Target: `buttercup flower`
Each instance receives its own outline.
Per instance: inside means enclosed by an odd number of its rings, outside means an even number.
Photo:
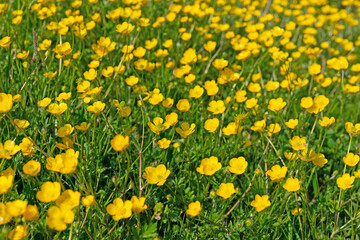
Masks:
[[[266,172],[267,175],[269,175],[271,180],[274,181],[279,182],[285,177],[288,168],[285,166],[281,167],[280,165],[274,165],[271,169]]]
[[[138,214],[147,209],[147,205],[145,203],[145,199],[146,201],[145,197],[142,197],[138,198],[135,196],[133,196],[130,201],[131,201],[132,205],[132,209],[131,209],[134,213],[138,213]]]
[[[24,214],[23,212],[23,217],[28,221],[37,221],[38,217],[39,217],[39,213],[38,209],[36,205],[27,205]]]
[[[269,102],[268,109],[274,112],[278,112],[279,111],[285,107],[287,103],[282,100],[284,99],[280,98],[276,98],[278,99],[271,99]]]
[[[41,190],[36,193],[36,196],[39,201],[44,202],[51,202],[56,201],[56,199],[60,196],[61,186],[60,188],[60,183],[56,182],[52,182],[48,181],[41,185]]]
[[[214,114],[220,114],[224,112],[226,108],[225,109],[225,105],[223,101],[222,100],[214,101],[214,100],[210,102],[208,108],[206,109]]]
[[[215,118],[211,118],[213,119],[207,119],[205,122],[204,128],[209,132],[211,133],[216,131],[216,130],[219,126],[220,122],[219,119]]]
[[[180,137],[186,138],[190,135],[195,131],[195,126],[196,126],[193,122],[190,126],[189,123],[186,122],[181,124],[181,128],[176,128],[176,132],[180,134],[182,136]]]
[[[194,217],[200,214],[202,209],[201,205],[199,201],[195,201],[197,202],[193,202],[188,205],[188,210],[187,208],[186,213],[192,217]]]
[[[23,167],[23,172],[28,175],[35,176],[39,173],[41,169],[41,165],[40,162],[32,160],[28,161]]]
[[[6,113],[10,111],[13,105],[13,101],[12,96],[11,94],[1,93],[0,94],[0,113]]]
[[[234,187],[233,183],[221,183],[217,191],[216,192],[217,195],[224,198],[224,199],[228,199],[229,198],[236,192]]]
[[[47,214],[47,220],[46,220],[48,227],[57,231],[63,231],[67,228],[67,224],[71,224],[74,220],[75,215],[71,209],[57,206],[51,206],[48,211]]]
[[[344,158],[343,156],[343,162],[347,165],[351,167],[355,166],[359,162],[360,158],[359,156],[352,153],[348,153]]]
[[[178,110],[182,112],[186,112],[189,111],[190,107],[190,104],[188,100],[186,99],[180,99],[177,104],[176,106]]]
[[[7,238],[11,240],[20,240],[24,238],[25,238],[28,233],[28,226],[26,225],[17,225],[9,234]]]
[[[293,138],[289,140],[289,142],[291,145],[293,149],[293,150],[297,151],[306,149],[307,144],[306,143],[306,138],[301,137],[297,136],[294,136]]]
[[[296,178],[289,178],[285,181],[287,182],[283,185],[283,188],[287,190],[289,192],[297,192],[300,188],[299,180]]]
[[[251,206],[254,207],[257,212],[261,212],[262,211],[271,205],[270,201],[269,200],[269,196],[267,195],[259,196],[261,195],[256,194],[255,198],[256,199],[251,202]]]
[[[343,189],[344,190],[348,189],[352,187],[355,180],[355,176],[351,176],[347,173],[345,174],[344,174],[340,177],[338,178],[336,182],[339,188]]]
[[[159,186],[162,186],[165,182],[167,178],[170,174],[170,170],[167,170],[165,166],[166,165],[161,164],[156,167],[148,167],[146,168],[144,173],[143,174],[143,178],[147,180],[149,184],[155,184]]]
[[[319,124],[323,127],[328,127],[334,123],[335,122],[335,118],[333,117],[329,118],[327,117],[323,117],[323,119],[319,120]]]
[[[205,158],[201,161],[201,165],[195,170],[201,174],[207,175],[209,176],[213,175],[216,171],[220,170],[222,166],[220,162],[218,162],[218,158],[213,156],[209,157],[211,158]]]
[[[82,200],[81,201],[83,205],[87,207],[91,207],[94,206],[95,202],[95,197],[92,195],[87,195],[89,196],[82,197]]]
[[[128,200],[125,201],[125,203],[122,199],[118,198],[115,198],[117,199],[114,199],[113,203],[109,204],[106,208],[108,214],[110,214],[115,221],[120,221],[118,220],[123,219],[131,217],[132,213],[132,202]]]
[[[7,168],[7,169],[1,172],[0,175],[0,194],[2,194],[7,193],[10,188],[12,187],[13,183],[14,173],[15,173],[13,169],[11,168]]]
[[[114,150],[120,152],[122,152],[128,148],[129,144],[129,138],[128,136],[124,136],[120,134],[117,134],[111,141],[111,145]]]
[[[229,163],[229,171],[235,174],[239,175],[244,173],[248,165],[248,163],[245,159],[244,157],[239,157],[237,158],[232,158]]]

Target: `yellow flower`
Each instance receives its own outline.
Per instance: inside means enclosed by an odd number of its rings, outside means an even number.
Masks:
[[[207,106],[207,110],[213,113],[214,114],[220,114],[224,112],[226,108],[225,105],[224,101],[220,100],[216,101],[214,100],[210,102],[208,108]]]
[[[218,162],[218,158],[213,156],[209,157],[211,158],[205,158],[201,161],[201,165],[195,170],[201,174],[207,175],[209,176],[213,175],[216,171],[220,170],[222,166],[220,162]]]
[[[196,125],[193,122],[190,126],[189,123],[185,122],[181,124],[181,128],[176,128],[176,132],[182,136],[180,137],[186,138],[194,132],[195,130]]]
[[[261,121],[256,121],[253,126],[250,127],[252,128],[249,128],[253,131],[258,132],[263,132],[265,130],[266,124],[265,120],[259,120]]]
[[[42,183],[41,190],[36,193],[36,196],[39,201],[44,202],[51,202],[56,201],[56,200],[60,195],[61,188],[60,183],[56,182],[52,182],[48,181],[43,184]]]
[[[116,32],[126,35],[129,35],[135,27],[135,26],[129,23],[125,22],[124,22],[121,24],[116,25]]]
[[[171,140],[165,139],[167,138],[162,138],[162,139],[158,141],[158,144],[159,148],[164,149],[166,149],[170,146]]]
[[[17,94],[13,96],[13,102],[21,102],[22,96],[19,94]]]
[[[301,160],[306,161],[306,162],[311,161],[314,165],[322,167],[329,161],[325,158],[324,154],[318,153],[311,149],[309,154],[304,158],[308,158],[306,159],[303,158],[305,157],[301,157]],[[307,152],[307,148],[306,150],[303,150],[303,152]]]
[[[12,96],[11,94],[1,93],[0,94],[0,113],[6,113],[10,111],[13,105],[13,101]]]
[[[217,195],[226,199],[230,198],[234,193],[236,193],[233,183],[221,183],[217,191],[216,192]]]
[[[147,50],[151,50],[152,49],[157,45],[158,41],[156,38],[154,38],[150,40],[146,40],[145,43],[145,47]]]
[[[246,94],[248,93],[244,90],[240,90],[236,92],[235,97],[236,101],[240,103],[245,102],[247,99]]]
[[[269,175],[271,180],[274,181],[279,182],[285,177],[288,168],[285,166],[281,167],[280,165],[274,165],[271,169],[266,172],[267,175]]]
[[[83,74],[85,79],[90,81],[94,80],[97,76],[97,71],[95,69],[91,68],[90,67],[89,71],[87,71]]]
[[[187,208],[186,213],[192,217],[194,217],[200,214],[202,209],[201,205],[199,201],[195,201],[197,202],[193,202],[188,205],[188,210]]]
[[[212,81],[205,81],[204,88],[206,89],[208,97],[209,96],[213,96],[217,94],[219,90],[219,86],[218,88],[216,81],[215,83],[215,80],[210,80]]]
[[[82,131],[85,131],[90,127],[90,123],[83,122],[79,125],[75,125],[75,129]]]
[[[228,61],[223,58],[219,58],[221,59],[215,59],[212,64],[217,70],[220,70],[228,66]]]
[[[309,113],[313,113],[316,114],[324,110],[325,107],[329,104],[329,100],[326,96],[322,95],[318,95],[320,96],[316,96],[313,100],[311,97],[305,97],[301,99],[301,106],[306,109]]]
[[[14,155],[19,151],[21,150],[20,146],[16,145],[14,141],[10,140],[7,140],[3,145],[0,141],[0,159],[3,158],[7,159],[11,159],[13,155]]]
[[[143,174],[143,178],[147,180],[149,184],[155,184],[158,186],[162,186],[165,182],[167,178],[170,174],[170,170],[167,170],[165,166],[166,165],[161,164],[156,167],[148,167],[146,168],[144,173]]]
[[[48,105],[47,111],[51,113],[52,114],[56,115],[58,117],[67,110],[68,107],[66,103],[60,103],[59,105],[55,103]]]
[[[215,50],[216,46],[216,42],[212,41],[209,41],[204,44],[203,45],[204,49],[210,53]]]
[[[356,171],[354,171],[354,175],[356,178],[360,178],[360,169]]]
[[[269,126],[268,135],[271,136],[273,136],[271,135],[277,133],[281,131],[281,126],[277,123],[275,124],[270,124]]]
[[[35,176],[39,173],[41,169],[41,165],[40,162],[32,160],[28,161],[23,167],[23,172],[28,175]]]
[[[289,178],[285,181],[287,182],[283,185],[283,188],[287,190],[289,192],[297,192],[300,188],[299,179],[295,178]]]
[[[213,119],[207,119],[205,122],[204,128],[209,132],[211,133],[216,131],[216,130],[219,126],[219,119],[215,118],[211,118]]]
[[[58,207],[72,209],[80,205],[80,197],[81,196],[80,192],[76,191],[73,191],[69,189],[67,190],[66,190],[56,199],[56,203]]]
[[[39,213],[38,209],[36,205],[27,205],[25,212],[24,211],[23,216],[26,220],[31,221],[37,221],[38,217],[39,217]]]
[[[287,160],[288,159],[290,161],[291,161],[295,160],[299,158],[298,154],[293,152],[285,152],[284,154]]]
[[[314,63],[308,67],[308,71],[311,76],[313,76],[319,74],[321,71],[321,65],[317,64],[318,63]]]
[[[251,206],[254,207],[257,212],[261,212],[262,211],[271,205],[270,201],[269,200],[269,196],[267,195],[259,196],[261,195],[256,194],[255,198],[256,199],[251,202]]]
[[[19,146],[21,150],[23,155],[25,156],[29,156],[36,152],[33,141],[31,138],[23,138],[22,141]]]
[[[7,202],[6,205],[6,210],[7,214],[11,215],[13,217],[17,217],[23,214],[26,210],[27,204],[29,202],[25,201],[19,200],[13,200],[15,201]]]
[[[347,173],[345,174],[344,174],[340,177],[336,181],[339,188],[344,189],[342,190],[348,189],[352,187],[355,180],[355,176],[351,176]]]
[[[70,55],[72,51],[71,46],[69,42],[67,42],[60,44],[56,45],[56,46],[53,50],[57,55],[56,54],[56,58],[64,58],[62,57]]]
[[[7,169],[1,172],[0,175],[0,194],[2,194],[7,193],[10,188],[12,187],[13,183],[14,173],[15,173],[13,169],[11,168],[7,168]]]
[[[177,104],[176,106],[178,110],[182,112],[186,112],[189,111],[190,107],[190,104],[188,100],[186,99],[180,99]]]
[[[28,233],[28,226],[26,225],[16,225],[16,227],[11,231],[10,232],[7,238],[7,239],[12,240],[20,240],[25,238]]]
[[[344,158],[343,156],[343,162],[347,165],[351,167],[356,166],[359,161],[360,157],[359,156],[352,153],[348,153]]]
[[[169,124],[170,126],[174,126],[178,121],[178,114],[173,112],[165,116],[166,123],[165,121],[165,123]]]
[[[94,206],[95,202],[95,197],[92,195],[87,195],[89,196],[82,197],[82,204],[87,207],[90,207]]]
[[[126,85],[133,86],[138,83],[139,79],[138,78],[134,76],[131,76],[127,78],[126,77],[125,82],[128,84]]]
[[[16,58],[23,60],[27,59],[28,55],[29,55],[29,51],[25,51],[25,50],[21,52],[16,54]]]
[[[59,172],[65,174],[67,174],[74,173],[76,169],[78,162],[79,151],[74,152],[74,149],[69,149],[64,153],[62,153],[55,156],[55,158],[51,157],[47,158],[46,161],[47,161],[46,168],[51,171]]]
[[[345,124],[345,128],[347,133],[352,136],[356,136],[360,131],[360,123],[358,123],[354,125],[354,124],[350,122],[346,122]]]
[[[297,136],[294,136],[293,138],[289,140],[289,142],[291,145],[293,150],[297,151],[301,150],[305,150],[307,146],[306,142],[306,138]]]
[[[97,101],[93,103],[93,105],[87,107],[87,111],[88,111],[95,114],[100,114],[100,111],[101,113],[104,109],[106,105],[106,104],[100,101]]]
[[[65,124],[64,126],[59,128],[58,133],[58,137],[62,137],[61,138],[69,136],[73,131],[74,129],[75,128],[70,125],[72,124]]]
[[[268,109],[274,112],[278,112],[279,111],[285,107],[287,103],[282,100],[284,99],[280,98],[276,98],[278,99],[271,99],[269,102]]]
[[[251,98],[251,99],[246,100],[245,104],[246,108],[250,109],[255,107],[257,105],[258,101],[259,100],[255,98]]]
[[[166,98],[163,102],[162,100],[162,105],[167,108],[171,108],[172,107],[174,103],[174,99],[170,98]]]
[[[145,199],[146,201],[145,197],[142,197],[138,198],[135,196],[133,196],[130,201],[131,201],[132,205],[132,210],[134,213],[138,213],[138,214],[147,209],[147,205],[145,203]]]
[[[161,94],[159,89],[155,88],[151,94],[150,93],[149,103],[153,105],[157,105],[158,104],[164,100],[164,98],[163,94]]]
[[[118,221],[121,219],[125,219],[131,217],[132,213],[132,202],[128,200],[125,201],[125,203],[122,199],[118,198],[115,198],[113,202],[106,207],[107,213],[111,215],[113,219],[113,220]]]
[[[57,231],[63,231],[67,228],[67,224],[71,224],[74,220],[75,215],[71,209],[64,207],[55,206],[51,206],[48,211],[47,214],[47,220],[46,220],[48,227]]]
[[[44,108],[48,106],[51,102],[51,99],[49,98],[45,98],[37,102],[37,105],[40,107],[44,107]]]
[[[255,83],[251,82],[251,84],[250,82],[247,88],[250,92],[257,93],[261,91],[261,87],[259,83]]]
[[[55,100],[59,102],[63,100],[65,101],[69,100],[71,96],[71,92],[65,93],[67,92],[63,92],[61,93],[60,93],[58,97],[55,98]]]
[[[204,93],[204,89],[198,85],[197,84],[194,88],[190,89],[189,94],[190,97],[192,98],[196,98],[196,99],[200,98],[203,94]]]
[[[296,216],[301,214],[303,212],[302,208],[295,208],[291,210],[291,214]]]
[[[14,119],[14,124],[17,131],[22,130],[28,127],[30,123],[26,120]]]
[[[153,120],[153,122],[148,122],[147,124],[151,130],[153,132],[157,135],[159,135],[161,131],[167,130],[170,126],[169,122],[165,121],[161,118],[159,117],[155,117]]]
[[[12,220],[12,216],[11,215],[7,213],[5,204],[2,202],[0,202],[0,225],[2,225],[7,223],[11,221]]]
[[[319,124],[323,127],[328,127],[334,123],[335,122],[335,118],[333,117],[329,118],[327,117],[323,117],[323,119],[321,120],[319,120]]]
[[[118,133],[111,141],[111,145],[114,150],[118,152],[121,152],[127,149],[129,145],[129,137],[127,136],[124,137],[123,135],[119,134]]]
[[[48,49],[51,45],[52,41],[47,39],[45,39],[39,44],[39,48],[44,51]]]
[[[248,165],[248,162],[246,161],[244,157],[239,157],[237,158],[232,158],[229,163],[229,171],[235,174],[239,175],[244,173]]]
[[[8,48],[9,47],[11,42],[11,38],[8,36],[3,37],[5,38],[0,39],[0,47],[4,48]]]

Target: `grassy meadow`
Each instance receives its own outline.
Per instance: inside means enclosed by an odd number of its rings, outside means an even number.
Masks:
[[[360,170],[359,165],[360,141],[360,0],[171,0],[0,0],[0,239],[207,239],[360,239]]]

